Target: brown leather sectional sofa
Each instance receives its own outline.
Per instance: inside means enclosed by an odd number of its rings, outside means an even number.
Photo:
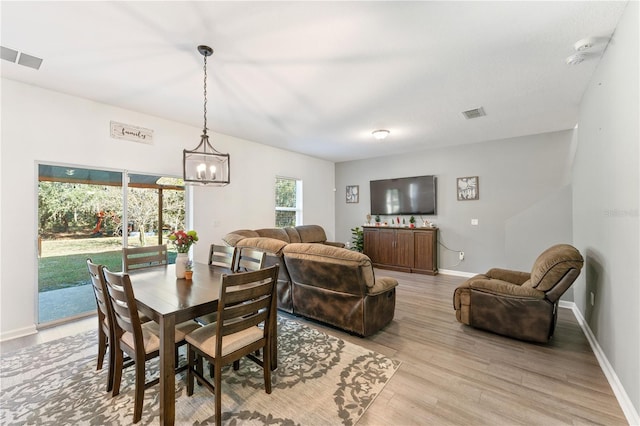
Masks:
[[[395,308],[395,290],[397,280],[386,277],[375,278],[372,262],[366,255],[343,248],[345,244],[326,241],[326,235],[322,227],[315,225],[306,225],[293,228],[272,228],[253,230],[240,230],[229,233],[222,239],[228,244],[239,248],[246,247],[256,248],[267,253],[266,267],[278,263],[280,267],[278,283],[278,308],[283,311],[320,321],[361,336],[369,336],[388,324],[393,319]]]

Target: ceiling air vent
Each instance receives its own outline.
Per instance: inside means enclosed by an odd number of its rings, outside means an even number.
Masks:
[[[39,69],[41,65],[43,60],[42,59],[25,53],[21,53],[19,58],[18,60],[18,64],[32,68],[37,70]]]
[[[4,61],[5,60],[16,63],[15,62],[18,56],[18,51],[2,46],[0,46],[1,48],[0,53],[1,51],[1,57]]]
[[[481,117],[486,115],[485,111],[484,111],[483,107],[479,107],[479,108],[463,111],[462,113],[466,119],[471,119]]]
[[[43,62],[43,59],[21,52],[9,48],[1,45],[1,58],[4,60],[15,63],[38,70]]]

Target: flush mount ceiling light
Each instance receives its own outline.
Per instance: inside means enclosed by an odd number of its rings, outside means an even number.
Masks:
[[[203,132],[199,145],[193,150],[183,150],[183,179],[185,184],[196,185],[224,186],[230,183],[230,155],[221,153],[214,149],[209,142],[209,138],[207,134],[207,58],[213,54],[213,49],[208,46],[201,45],[197,48],[204,58],[204,121]]]
[[[382,140],[386,138],[390,133],[390,131],[385,129],[377,129],[379,130],[374,130],[372,133],[373,137],[377,140]]]

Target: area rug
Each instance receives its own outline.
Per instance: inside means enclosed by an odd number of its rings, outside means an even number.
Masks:
[[[271,394],[265,394],[262,370],[249,360],[242,360],[239,371],[226,368],[223,372],[222,396],[223,425],[354,425],[397,370],[400,362],[326,334],[289,318],[278,317],[279,366],[273,375],[273,389]],[[85,425],[123,425],[132,423],[134,400],[134,373],[132,368],[125,370],[120,395],[112,398],[106,391],[107,367],[96,372],[97,334],[92,331],[35,346],[2,356],[0,371],[0,424]],[[202,425],[215,423],[213,395],[203,386],[195,386],[194,396],[186,396],[186,372],[176,376],[176,425]],[[159,385],[146,390],[141,425],[157,424],[159,419]],[[147,362],[148,380],[158,376],[157,360]],[[181,363],[185,357],[181,351]]]

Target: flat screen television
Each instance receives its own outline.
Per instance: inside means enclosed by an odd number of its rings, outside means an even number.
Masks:
[[[432,175],[424,176],[379,180],[370,181],[370,189],[371,215],[435,215],[437,211],[436,207],[437,183],[437,178]]]

